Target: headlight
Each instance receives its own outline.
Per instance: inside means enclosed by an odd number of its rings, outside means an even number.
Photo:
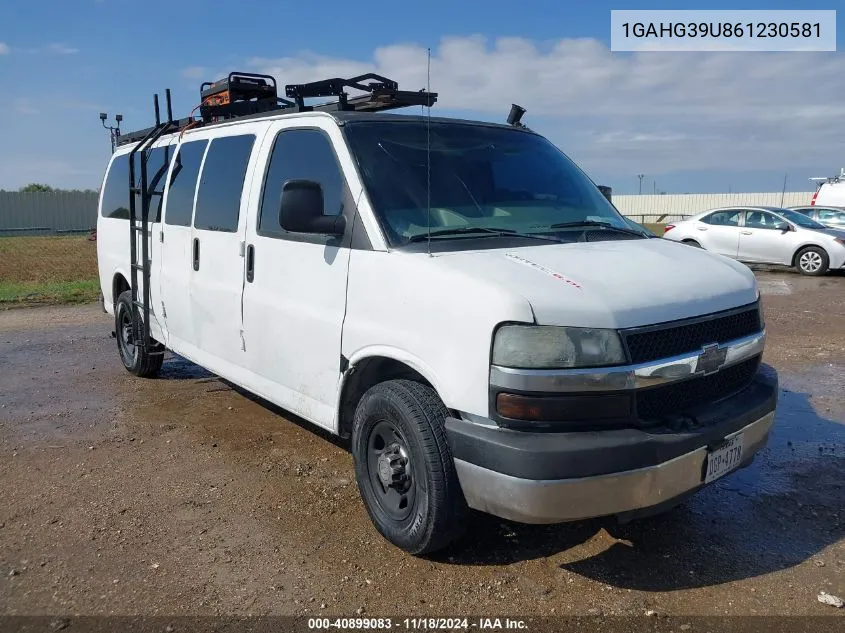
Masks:
[[[619,336],[616,330],[551,326],[507,325],[499,328],[495,335],[492,360],[495,365],[516,368],[563,368],[594,367],[623,364],[627,359]]]

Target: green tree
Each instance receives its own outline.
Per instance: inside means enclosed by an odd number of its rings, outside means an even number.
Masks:
[[[32,183],[20,188],[20,192],[26,193],[39,192],[51,192],[55,190],[48,185],[37,183]]]

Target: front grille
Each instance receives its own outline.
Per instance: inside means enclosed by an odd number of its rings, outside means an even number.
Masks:
[[[722,370],[714,374],[664,386],[638,391],[636,397],[636,406],[638,418],[644,421],[653,420],[679,413],[703,404],[710,403],[726,398],[740,391],[750,384],[760,363],[760,355]]]
[[[627,344],[632,363],[637,364],[670,357],[700,350],[705,345],[715,343],[723,343],[759,332],[761,328],[759,312],[756,304],[748,308],[721,315],[717,314],[703,318],[697,318],[689,322],[680,322],[622,332]]]

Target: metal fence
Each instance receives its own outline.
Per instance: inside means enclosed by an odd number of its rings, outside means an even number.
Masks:
[[[809,204],[812,197],[812,192],[762,192],[757,193],[689,194],[673,194],[613,195],[612,201],[622,214],[638,222],[655,223],[675,221],[714,208],[728,206],[796,206]]]
[[[28,193],[0,191],[0,235],[22,235],[82,233],[96,227],[98,196],[97,192],[79,192],[71,191]]]

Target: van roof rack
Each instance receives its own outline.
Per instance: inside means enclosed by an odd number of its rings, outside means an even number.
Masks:
[[[845,167],[840,169],[840,173],[835,176],[829,177],[818,177],[808,178],[812,182],[820,183],[816,186],[820,186],[822,184],[830,184],[837,183],[845,181]]]
[[[369,73],[347,79],[333,78],[307,83],[285,85],[285,99],[278,96],[275,79],[271,76],[240,72],[232,72],[224,79],[213,82],[204,82],[201,87],[200,119],[190,117],[172,121],[168,131],[175,131],[248,117],[252,118],[280,114],[311,111],[334,112],[378,112],[412,106],[422,106],[431,107],[437,100],[438,94],[424,90],[416,91],[400,91],[397,82],[381,75]],[[116,146],[143,140],[155,127],[118,135]],[[306,99],[337,97],[337,100],[318,104],[306,104]],[[352,97],[346,92],[347,87],[363,93]]]

